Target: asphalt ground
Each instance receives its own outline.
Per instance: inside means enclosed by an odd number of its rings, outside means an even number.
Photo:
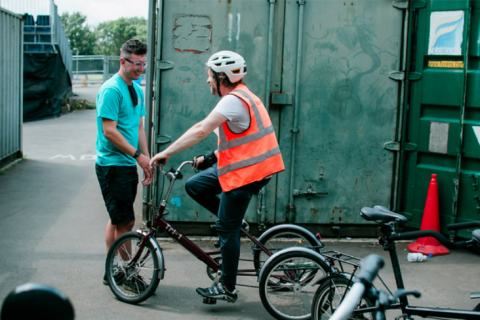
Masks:
[[[23,127],[23,148],[26,159],[4,169],[0,177],[0,302],[18,285],[31,282],[47,284],[60,290],[68,296],[74,306],[77,319],[139,319],[144,318],[167,319],[272,319],[261,304],[257,287],[240,287],[239,300],[234,304],[219,302],[215,305],[205,305],[195,291],[195,287],[206,287],[211,285],[203,264],[170,239],[159,239],[166,262],[166,274],[155,295],[139,305],[130,305],[118,301],[106,286],[102,284],[105,256],[104,232],[108,218],[94,171],[95,139],[96,133],[95,110],[81,110],[68,113],[58,118],[25,123]],[[469,292],[480,291],[480,256],[467,250],[452,251],[450,255],[432,258],[420,263],[407,263],[406,243],[402,242],[397,246],[406,288],[420,290],[424,296],[419,300],[411,300],[412,305],[455,308],[471,310],[479,301],[469,300]],[[375,253],[383,257],[387,264],[380,274],[391,290],[395,288],[389,257],[374,239],[324,239],[328,250],[337,250],[360,257]],[[94,101],[99,86],[74,87],[77,98]],[[201,248],[213,250],[214,239],[197,238]],[[141,220],[141,187],[135,206],[138,228]],[[242,258],[251,258],[251,248],[249,242],[242,242]],[[256,286],[256,278],[240,278],[239,283]],[[390,312],[389,319],[399,314]],[[252,262],[241,262],[248,265]]]

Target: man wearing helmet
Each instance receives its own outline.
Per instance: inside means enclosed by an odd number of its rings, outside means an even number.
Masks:
[[[203,289],[197,287],[197,292],[204,297],[232,302],[237,301],[236,279],[240,254],[240,231],[243,219],[252,195],[257,193],[269,182],[272,175],[284,170],[284,165],[271,121],[267,111],[260,99],[247,88],[243,80],[247,73],[245,60],[239,54],[229,51],[221,51],[212,55],[206,64],[208,68],[208,82],[212,95],[218,95],[221,99],[214,109],[205,119],[194,125],[166,149],[153,157],[149,165],[163,163],[164,166],[172,155],[192,147],[215,130],[219,138],[217,150],[196,158],[194,166],[203,171],[189,179],[185,185],[187,193],[201,205],[217,216],[216,229],[220,239],[222,262],[222,284]]]

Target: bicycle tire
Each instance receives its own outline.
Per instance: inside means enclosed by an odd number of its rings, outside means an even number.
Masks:
[[[321,320],[330,318],[338,307],[343,298],[353,284],[353,281],[339,275],[326,278],[320,282],[319,286],[316,291],[313,299],[311,312],[312,316],[312,320]],[[375,319],[375,312],[370,313],[354,315],[348,318],[349,320],[370,319]],[[369,297],[364,296],[359,303],[359,308],[374,307],[375,305]]]
[[[157,256],[155,247],[149,242],[147,242],[138,261],[132,266],[128,268],[128,265],[137,252],[139,243],[140,244],[144,237],[136,232],[128,232],[117,238],[112,245],[107,255],[106,262],[106,274],[110,289],[115,296],[121,301],[132,304],[137,304],[146,300],[154,293],[160,281],[159,274],[160,263]]]
[[[312,237],[313,235],[307,231],[303,231],[298,229],[294,229],[286,225],[283,228],[277,229],[271,232],[267,231],[259,240],[260,243],[270,250],[273,254],[286,248],[293,247],[307,247],[317,252],[321,252],[317,242]],[[254,254],[254,268],[259,271],[269,256],[256,245],[253,248]]]
[[[275,257],[264,266],[259,281],[259,292],[262,303],[267,311],[275,318],[281,320],[301,320],[310,318],[311,310],[311,305],[315,291],[314,285],[327,274],[327,270],[330,270],[329,266],[315,252],[301,251],[288,251]]]

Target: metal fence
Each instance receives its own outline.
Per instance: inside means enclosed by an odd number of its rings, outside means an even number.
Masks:
[[[72,54],[69,46],[68,37],[66,36],[64,27],[61,22],[61,18],[58,14],[58,9],[53,0],[0,0],[0,7],[25,16],[24,27],[24,52],[29,53],[45,53],[47,52],[60,53],[64,64],[71,78],[72,76]]]
[[[0,8],[0,168],[10,161],[22,157],[22,129],[23,117],[22,113],[23,97],[23,51],[22,40],[23,28],[22,17],[4,9]]]
[[[101,84],[118,72],[120,64],[119,60],[119,56],[114,56],[92,55],[84,56],[78,55],[80,56],[72,56],[72,62],[73,84]],[[143,73],[141,82],[144,84],[145,73]]]

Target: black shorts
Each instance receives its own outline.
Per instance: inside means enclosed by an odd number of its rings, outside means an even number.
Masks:
[[[95,169],[106,207],[109,214],[112,225],[117,225],[135,220],[134,209],[134,203],[137,193],[138,179],[137,166],[101,166],[96,164]]]

